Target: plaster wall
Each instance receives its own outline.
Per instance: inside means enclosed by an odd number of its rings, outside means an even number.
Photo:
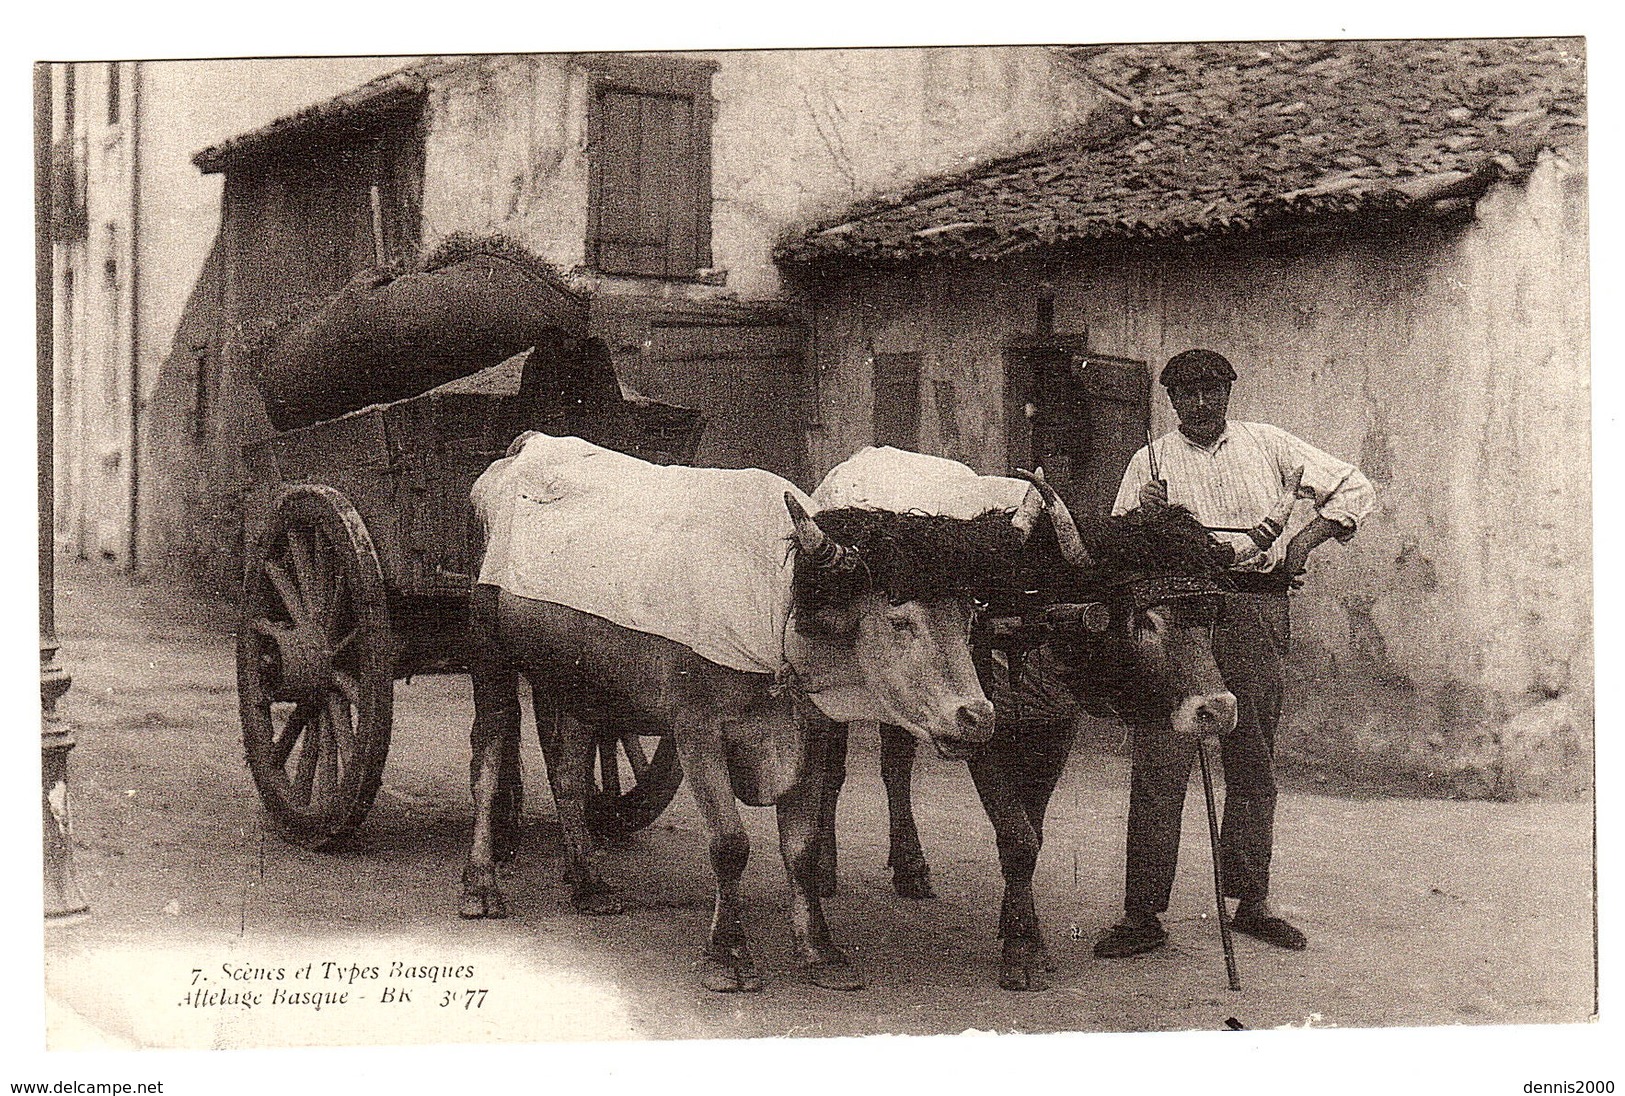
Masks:
[[[908,185],[922,177],[967,167],[1082,121],[1098,102],[1097,94],[1064,60],[1043,47],[734,51],[678,55],[713,62],[712,211],[714,284],[605,284],[600,289],[698,297],[725,293],[751,299],[773,298],[781,289],[770,251],[782,233],[869,196]],[[587,124],[589,77],[580,61],[567,55],[487,57],[435,78],[429,100],[424,202],[425,240],[430,244],[455,231],[508,233],[566,271],[582,272],[588,203]]]
[[[1237,365],[1232,418],[1272,422],[1360,466],[1376,484],[1381,505],[1349,545],[1322,548],[1294,608],[1293,690],[1279,752],[1328,781],[1355,779],[1451,795],[1579,794],[1590,788],[1593,699],[1589,353],[1585,174],[1549,153],[1524,183],[1498,185],[1479,201],[1474,221],[1454,230],[1420,229],[1402,238],[1347,239],[1270,253],[1255,248],[1189,252],[1178,259],[1025,261],[986,266],[942,265],[810,287],[821,425],[809,436],[815,477],[871,438],[870,353],[919,351],[926,397],[937,379],[954,384],[964,459],[985,473],[1006,469],[1002,348],[1031,330],[1041,282],[1054,286],[1056,331],[1088,334],[1091,349],[1160,366],[1170,355],[1197,345],[1222,351]],[[932,400],[922,399],[921,447],[945,450]],[[1153,387],[1152,417],[1159,432],[1175,422],[1161,387]]]
[[[54,398],[54,513],[57,545],[83,558],[103,559],[121,565],[129,563],[132,474],[131,394],[128,364],[130,352],[132,193],[134,146],[125,101],[122,116],[109,120],[110,65],[74,64],[76,106],[69,134],[64,85],[69,65],[53,66],[57,87],[54,125],[59,141],[71,144],[83,185],[84,233],[55,241]],[[127,82],[130,66],[123,65],[120,78]]]

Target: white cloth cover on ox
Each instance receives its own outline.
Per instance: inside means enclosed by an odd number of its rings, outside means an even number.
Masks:
[[[518,454],[495,462],[474,485],[471,497],[487,531],[487,548],[478,580],[520,596],[564,605],[637,631],[658,635],[685,645],[709,661],[741,671],[777,674],[783,662],[783,635],[791,602],[793,525],[782,497],[788,490],[811,512],[814,504],[787,480],[762,470],[725,470],[656,465],[574,438],[537,434],[528,439]]]
[[[990,510],[1013,510],[1019,507],[1033,486],[1025,481],[1009,477],[979,475],[968,466],[949,459],[886,447],[866,447],[831,470],[811,495],[821,511],[848,507],[968,519],[974,518]]]

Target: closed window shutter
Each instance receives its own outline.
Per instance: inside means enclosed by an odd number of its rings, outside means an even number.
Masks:
[[[889,446],[909,450],[917,449],[921,406],[920,395],[920,357],[918,353],[883,353],[874,355],[873,408],[873,423],[876,446]]]
[[[693,99],[688,97],[607,89],[599,96],[597,227],[596,240],[597,266],[606,272],[664,276],[688,276],[700,265],[696,200],[697,172]]]

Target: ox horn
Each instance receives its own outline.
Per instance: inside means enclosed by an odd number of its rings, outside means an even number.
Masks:
[[[1044,508],[1044,499],[1038,491],[1031,489],[1025,493],[1020,505],[1012,517],[1011,524],[1017,535],[1018,543],[1026,545],[1038,516]]]
[[[1074,519],[1061,496],[1046,480],[1041,467],[1031,472],[1019,468],[1015,474],[1032,483],[1042,497],[1045,508],[1049,510],[1058,545],[1064,559],[1073,566],[1081,569],[1093,566],[1093,561],[1083,543]]]
[[[784,500],[795,527],[795,535],[798,547],[811,565],[820,569],[839,571],[849,570],[857,564],[856,551],[836,542],[824,532],[790,492],[784,492]]]
[[[1300,464],[1286,477],[1283,492],[1272,511],[1255,527],[1248,534],[1260,551],[1268,551],[1283,532],[1293,506],[1302,493],[1301,485],[1304,469]]]

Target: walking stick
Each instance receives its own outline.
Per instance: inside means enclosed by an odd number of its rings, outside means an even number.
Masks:
[[[1233,991],[1239,991],[1241,987],[1235,958],[1233,941],[1228,918],[1226,914],[1222,876],[1219,829],[1211,774],[1205,738],[1198,738],[1197,743],[1207,814],[1213,870],[1216,906],[1229,987]],[[1157,463],[1153,436],[1148,422],[1146,429],[1146,450],[1153,480],[1162,482]]]
[[[1241,986],[1238,974],[1230,925],[1226,913],[1222,877],[1219,828],[1215,806],[1214,793],[1205,739],[1198,739],[1197,746],[1205,798],[1211,849],[1216,902],[1221,939],[1226,965],[1229,987],[1233,991],[1239,991]]]

